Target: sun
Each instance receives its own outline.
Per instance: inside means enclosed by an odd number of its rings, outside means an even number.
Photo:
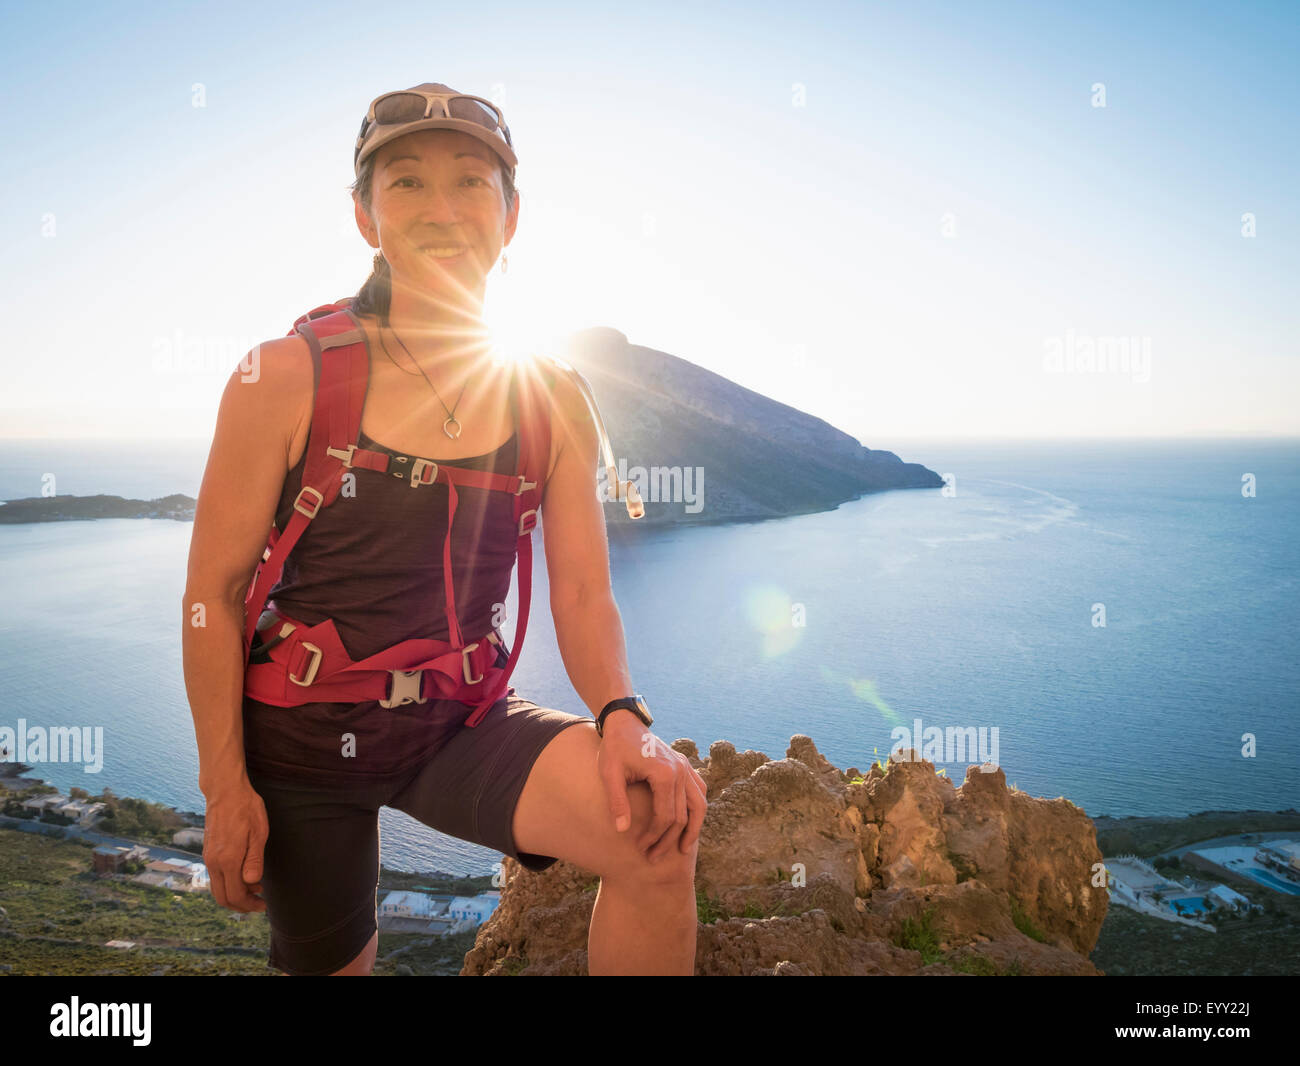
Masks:
[[[506,366],[537,355],[557,355],[563,357],[573,325],[565,322],[560,303],[548,289],[548,280],[536,276],[516,277],[512,274],[508,284],[504,277],[488,287],[483,306],[483,322],[487,330],[494,359]]]
[[[500,365],[507,366],[522,362],[539,354],[556,352],[556,338],[537,327],[536,321],[518,313],[502,313],[499,309],[494,311],[485,308],[484,322],[486,326],[493,360]]]

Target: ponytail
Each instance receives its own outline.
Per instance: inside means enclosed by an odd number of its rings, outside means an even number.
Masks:
[[[374,257],[372,272],[358,291],[350,308],[357,314],[376,315],[381,324],[387,324],[391,306],[391,269],[382,252],[377,252]]]

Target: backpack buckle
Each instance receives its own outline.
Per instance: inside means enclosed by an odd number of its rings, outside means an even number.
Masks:
[[[347,446],[347,449],[336,449],[328,446],[326,450],[327,455],[340,459],[345,467],[351,468],[354,453],[357,446],[355,443]]]
[[[538,513],[536,509],[531,509],[521,514],[519,522],[519,536],[521,537],[528,533],[531,533],[536,526]]]
[[[294,510],[304,515],[310,520],[315,518],[323,501],[323,494],[318,490],[310,486],[303,486],[295,500],[293,506]],[[309,492],[316,497],[314,505],[308,510],[301,506],[303,499]]]
[[[293,683],[303,687],[310,686],[315,678],[323,657],[321,649],[313,644],[303,641],[300,646],[312,654],[312,659],[308,667],[304,678],[295,677],[291,671],[288,675],[288,679]]]
[[[378,701],[381,707],[388,708],[414,703],[423,704],[428,699],[420,694],[423,669],[407,670],[389,670],[390,675],[389,694],[387,698]]]
[[[470,667],[469,654],[479,646],[479,642],[475,642],[466,646],[462,649],[462,655],[463,673],[466,684],[473,685],[483,680],[482,674],[475,678],[470,676]]]
[[[413,488],[423,484],[430,484],[436,481],[438,466],[436,462],[421,458],[416,458],[413,465],[410,476],[410,483]],[[432,469],[432,473],[426,478],[423,473],[428,469]]]
[[[530,482],[526,481],[524,475],[518,475],[520,483],[514,494],[519,495],[526,491],[536,488],[537,486],[535,482]]]

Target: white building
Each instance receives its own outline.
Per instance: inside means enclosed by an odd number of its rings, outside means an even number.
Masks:
[[[422,919],[433,918],[438,912],[438,904],[433,898],[424,893],[409,891],[392,891],[386,895],[381,902],[379,912],[381,917],[400,917]]]
[[[483,924],[500,903],[499,893],[496,897],[485,895],[470,897],[456,896],[448,906],[448,916],[455,919],[472,921],[476,924]]]
[[[49,807],[58,813],[74,820],[83,825],[90,825],[99,813],[106,809],[106,804],[97,801],[79,799],[66,801],[60,805]]]
[[[202,844],[204,839],[204,830],[201,828],[192,827],[180,830],[173,834],[172,843],[181,846],[186,846],[190,844]]]
[[[1293,877],[1300,877],[1300,845],[1288,840],[1277,840],[1260,844],[1255,857],[1260,863]]]
[[[1106,860],[1107,888],[1118,894],[1124,903],[1135,903],[1141,901],[1155,901],[1160,895],[1170,892],[1183,892],[1188,887],[1163,875],[1145,860],[1132,855],[1126,855]]]
[[[139,882],[180,891],[194,891],[210,888],[210,879],[204,863],[172,858],[148,861],[146,870],[133,879]]]
[[[1244,910],[1248,909],[1250,905],[1248,898],[1224,885],[1218,884],[1209,890],[1208,895],[1216,906],[1229,909]]]
[[[178,883],[185,887],[193,889],[207,888],[209,884],[209,877],[205,864],[201,862],[176,858],[170,858],[162,861],[175,869]]]

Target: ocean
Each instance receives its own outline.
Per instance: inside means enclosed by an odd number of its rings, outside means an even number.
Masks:
[[[830,512],[768,521],[659,530],[612,529],[611,566],[635,685],[653,708],[657,736],[694,739],[703,755],[716,739],[781,758],[793,734],[808,734],[835,765],[865,769],[917,728],[966,731],[985,740],[980,751],[936,750],[937,765],[960,785],[967,764],[993,758],[1016,786],[1034,795],[1067,797],[1091,815],[1180,815],[1208,809],[1300,808],[1300,644],[1296,590],[1300,517],[1300,440],[874,441],[950,477],[953,490],[901,490],[865,496]],[[190,523],[126,519],[0,526],[0,726],[101,726],[104,737],[103,769],[93,775],[78,764],[38,763],[29,777],[201,810],[197,755],[183,680],[180,637]],[[207,442],[8,441],[0,454],[0,500],[37,495],[50,473],[60,494],[197,495]],[[381,861],[397,869],[487,873],[499,854],[437,833],[398,811],[381,813]],[[522,695],[543,704],[585,714],[565,674],[549,618],[544,568],[540,565],[525,652],[511,681]]]

